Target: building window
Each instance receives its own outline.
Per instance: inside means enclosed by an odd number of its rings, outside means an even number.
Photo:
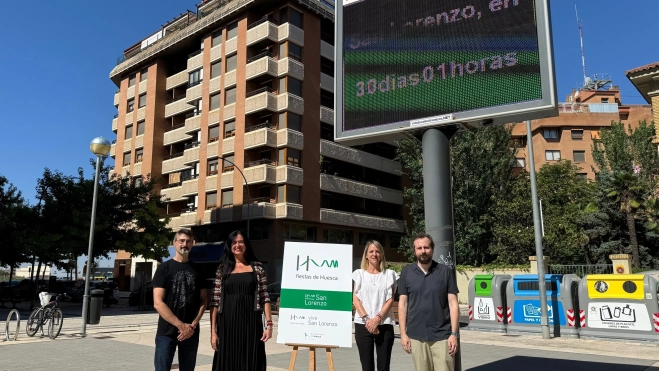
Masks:
[[[216,30],[212,35],[212,40],[211,47],[215,47],[221,45],[222,41],[222,30]]]
[[[238,34],[238,23],[236,22],[234,22],[227,27],[227,40],[231,39],[237,36]]]
[[[517,168],[525,168],[525,158],[516,158],[514,161],[514,167]]]
[[[232,104],[236,102],[236,88],[231,88],[233,89],[227,89],[225,92],[225,105],[227,105]]]
[[[143,184],[143,180],[142,176],[138,176],[133,179],[133,183],[135,187],[141,187]]]
[[[226,58],[226,71],[227,73],[236,69],[237,67],[237,54],[235,54]]]
[[[143,159],[143,149],[141,148],[136,150],[135,163],[141,163]]]
[[[298,96],[302,96],[302,83],[301,81],[291,77],[284,77],[280,79],[279,94],[285,93],[287,92]]]
[[[601,98],[601,103],[609,103],[609,98]]]
[[[221,102],[220,97],[220,93],[216,93],[218,94],[211,95],[210,100],[210,111],[221,108],[220,107]]]
[[[288,148],[286,149],[287,155],[287,160],[286,164],[289,165],[293,166],[300,167],[301,157],[301,151],[296,149]]]
[[[125,152],[123,158],[123,166],[127,166],[130,165],[131,157],[131,153],[129,152]]]
[[[286,128],[300,132],[301,132],[301,116],[290,112],[286,112],[284,113],[280,113],[279,118],[279,128]]]
[[[145,68],[141,70],[140,75],[140,82],[145,81],[147,80],[148,76],[148,68]]]
[[[283,24],[288,22],[297,27],[303,30],[303,14],[295,9],[289,7],[281,8],[280,15],[280,23]]]
[[[334,62],[331,60],[324,57],[321,57],[321,72],[329,76],[334,77]]]
[[[280,45],[279,58],[281,59],[285,58],[290,57],[299,61],[303,60],[302,59],[302,47],[289,41],[281,44]]]
[[[233,155],[229,156],[226,156],[223,160],[223,172],[227,172],[235,170],[234,169],[234,165],[233,165],[235,160]]]
[[[141,121],[137,123],[137,136],[142,135],[144,134],[145,128],[145,121]]]
[[[203,78],[203,69],[198,69],[194,71],[189,73],[189,82],[188,87],[196,86],[197,85],[202,82]]]
[[[556,161],[560,160],[560,151],[556,150],[548,150],[546,151],[545,152],[547,161]]]
[[[332,109],[334,108],[334,94],[323,89],[321,89],[320,91],[321,99],[320,97],[321,105]]]
[[[221,75],[221,61],[217,61],[219,62],[216,62],[211,65],[211,79],[222,76]]]
[[[301,204],[301,187],[292,185],[286,185],[286,202],[289,203]]]
[[[131,87],[135,85],[136,81],[136,74],[133,74],[129,76],[129,80],[128,87]]]
[[[544,129],[543,132],[543,137],[546,139],[558,139],[558,129]]]
[[[146,106],[147,98],[146,94],[143,94],[139,96],[139,103],[138,107],[141,108],[145,106]]]
[[[218,174],[218,169],[219,160],[217,159],[213,159],[215,160],[209,160],[208,165],[208,175],[214,175]]]
[[[321,139],[332,141],[334,140],[334,130],[333,126],[325,123],[321,123]]]
[[[348,244],[353,244],[354,235],[353,231],[336,229],[325,228],[323,231],[323,240],[325,243]]]
[[[583,138],[583,130],[581,129],[572,129],[571,132],[572,140],[582,140]]]
[[[125,140],[130,139],[132,138],[133,130],[133,126],[131,125],[125,127]]]
[[[588,174],[586,173],[578,173],[577,175],[579,179],[586,180],[588,179]]]
[[[575,163],[584,163],[585,161],[585,151],[573,151],[573,159]]]
[[[128,100],[127,105],[127,112],[133,112],[134,110],[134,98],[132,98]]]
[[[518,137],[516,138],[512,138],[510,143],[510,147],[513,148],[525,148],[527,144],[527,139],[523,137]]]
[[[217,192],[206,193],[206,209],[213,209],[216,207],[217,203]]]
[[[233,190],[224,190],[221,195],[222,201],[221,199],[222,205],[222,207],[231,207],[233,204]]]
[[[219,140],[219,136],[220,130],[219,132],[220,126],[218,125],[209,128],[209,142],[214,142],[218,140]]]
[[[229,138],[235,136],[235,121],[231,121],[224,124],[224,138]]]
[[[301,225],[292,225],[288,224],[284,226],[283,236],[284,240],[299,241],[305,241],[316,242],[316,227],[312,227]]]

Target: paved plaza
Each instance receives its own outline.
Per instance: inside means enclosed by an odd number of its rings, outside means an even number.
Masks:
[[[80,339],[80,307],[64,305],[65,320],[62,334],[55,340],[37,337],[29,338],[25,335],[24,327],[28,314],[27,310],[22,311],[22,328],[17,342],[0,342],[0,371],[36,371],[63,368],[68,371],[89,370],[99,371],[119,370],[124,371],[153,369],[154,339],[158,314],[153,311],[140,312],[122,306],[105,309],[101,324],[88,327],[88,336]],[[461,340],[463,370],[477,371],[486,370],[518,370],[541,371],[550,370],[573,371],[659,371],[659,344],[644,344],[587,340],[560,339],[544,340],[539,336],[515,336],[463,330]],[[269,371],[287,370],[292,349],[285,345],[276,343],[276,324],[274,338],[267,343]],[[210,346],[209,319],[207,314],[201,323],[202,333],[196,370],[211,370],[213,351]],[[343,348],[332,351],[336,371],[361,371],[356,345],[351,348]],[[392,360],[392,370],[413,370],[411,357],[402,350],[400,340],[396,339]],[[295,370],[308,370],[308,360],[309,350],[300,350]],[[324,351],[318,351],[317,362],[318,370],[328,370]],[[6,318],[8,309],[0,309],[0,318]]]

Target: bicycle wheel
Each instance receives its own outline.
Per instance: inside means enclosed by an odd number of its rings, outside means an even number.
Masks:
[[[59,335],[62,328],[63,322],[63,313],[58,307],[51,312],[51,316],[50,318],[48,334],[51,339],[55,339]]]
[[[39,329],[41,325],[41,321],[43,314],[40,308],[33,310],[29,317],[27,321],[26,329],[26,333],[29,337],[33,337]]]

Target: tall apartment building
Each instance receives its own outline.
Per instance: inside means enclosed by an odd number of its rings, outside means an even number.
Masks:
[[[566,97],[566,102],[559,105],[559,116],[545,119],[532,120],[532,125],[535,167],[537,172],[544,164],[556,162],[561,159],[566,159],[573,162],[581,168],[581,175],[594,181],[595,175],[592,168],[595,164],[592,155],[592,150],[593,141],[599,138],[599,131],[610,126],[612,121],[617,122],[621,121],[634,127],[638,126],[639,121],[646,120],[648,124],[653,121],[651,105],[626,105],[622,104],[619,87],[609,85],[604,89],[574,89],[572,93]],[[525,123],[516,123],[513,128],[513,142],[517,146],[516,167],[530,170],[527,149],[527,132]]]
[[[626,71],[626,76],[648,103],[652,105],[654,122],[655,132],[659,132],[659,61]],[[659,147],[659,137],[655,137],[652,141]]]
[[[350,147],[333,142],[333,90],[334,42],[333,5],[323,0],[206,0],[197,6],[196,12],[188,11],[166,24],[154,34],[127,49],[109,76],[119,88],[113,99],[118,112],[111,124],[117,138],[111,149],[116,172],[137,177],[149,174],[159,180],[161,194],[168,200],[166,212],[171,218],[170,228],[193,228],[198,242],[221,242],[231,230],[245,229],[249,218],[251,239],[258,256],[280,276],[284,241],[347,243],[354,245],[354,258],[360,259],[365,241],[372,239],[382,241],[389,260],[401,260],[395,250],[404,231],[402,203],[401,165],[394,161],[395,148],[387,143]]]

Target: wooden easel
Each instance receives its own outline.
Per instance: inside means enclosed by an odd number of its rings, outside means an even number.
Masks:
[[[293,351],[291,357],[288,370],[290,371],[294,371],[297,354],[299,347],[310,348],[309,365],[309,371],[316,371],[316,348],[325,348],[328,362],[329,371],[335,371],[331,351],[331,349],[335,349],[339,346],[320,345],[310,344],[304,344],[286,343],[285,345],[293,347]]]

